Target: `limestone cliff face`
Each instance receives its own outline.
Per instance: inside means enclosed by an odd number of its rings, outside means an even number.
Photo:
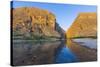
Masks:
[[[56,25],[56,19],[55,15],[50,12],[46,10],[41,9],[32,7],[22,7],[20,8],[16,8],[12,9],[12,20],[13,28],[13,32],[21,35],[28,36],[35,35],[40,36],[44,35],[42,36],[48,36],[59,37],[63,37],[61,36],[62,34],[61,33],[57,31],[59,29],[55,29],[60,26],[58,25]],[[61,30],[61,27],[60,28]]]
[[[68,30],[67,33],[67,38],[80,37],[87,37],[92,36],[96,37],[97,35],[97,17],[96,13],[80,13],[71,26]]]

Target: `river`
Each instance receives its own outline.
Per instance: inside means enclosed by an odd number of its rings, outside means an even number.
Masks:
[[[73,39],[73,41],[78,43],[83,46],[85,46],[92,49],[97,49],[97,39],[87,38],[84,38],[80,39]]]
[[[96,41],[93,39],[67,39],[67,41],[40,41],[24,40],[13,40],[13,49],[12,47],[13,51],[12,58],[13,65],[32,65],[47,64],[65,63],[79,62],[82,61],[90,61],[94,60],[92,61],[96,60],[97,54],[96,55],[96,50],[93,50],[92,49],[93,48],[97,49],[96,48]],[[84,54],[86,54],[88,55],[84,56]],[[92,53],[92,58],[91,56]],[[90,47],[88,48],[86,47]],[[90,50],[89,48],[90,48],[91,48]],[[88,54],[86,53],[90,53]],[[95,41],[92,41],[93,40]],[[90,45],[91,44],[93,45]],[[91,58],[88,58],[89,57]]]

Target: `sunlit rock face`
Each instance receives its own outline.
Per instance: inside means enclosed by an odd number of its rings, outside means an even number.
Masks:
[[[67,33],[67,38],[81,37],[96,37],[97,35],[97,17],[96,13],[80,13],[75,20],[68,30]]]
[[[15,34],[19,34],[24,36],[25,37],[30,37],[31,35],[44,36],[57,37],[61,38],[62,36],[62,32],[64,36],[64,33],[62,29],[56,22],[56,18],[54,14],[46,10],[41,9],[33,7],[19,7],[21,8],[16,8],[12,9],[12,13],[13,17],[12,16],[13,31]]]

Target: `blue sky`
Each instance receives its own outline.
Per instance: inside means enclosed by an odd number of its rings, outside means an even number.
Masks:
[[[50,3],[44,3],[40,2],[42,3],[37,2],[33,2],[23,1],[13,1],[12,7],[14,8],[23,7],[35,7],[47,10],[53,13],[54,14],[55,14],[57,22],[66,32],[67,30],[74,21],[76,17],[77,17],[80,12],[96,12],[97,11],[97,7],[96,6],[84,5],[79,5],[65,4]]]

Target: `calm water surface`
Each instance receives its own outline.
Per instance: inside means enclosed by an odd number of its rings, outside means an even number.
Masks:
[[[79,39],[73,39],[73,41],[79,43],[80,45],[88,47],[88,48],[97,49],[97,39],[87,38],[83,38]]]
[[[36,42],[38,41],[26,40],[21,40],[23,41],[19,40],[13,40],[13,65],[25,65],[36,64],[34,65],[39,64],[45,64],[60,63],[64,63],[77,62],[78,60],[77,56],[68,48],[66,43],[62,41],[50,41],[52,42],[46,41],[40,41]],[[96,43],[89,39],[88,41],[88,39],[84,40],[80,39],[77,39],[73,41],[79,42],[83,44],[82,42],[85,41],[84,44],[90,46],[89,43],[91,41],[94,43]],[[96,45],[95,45],[93,46],[92,47],[92,48],[96,48]]]

